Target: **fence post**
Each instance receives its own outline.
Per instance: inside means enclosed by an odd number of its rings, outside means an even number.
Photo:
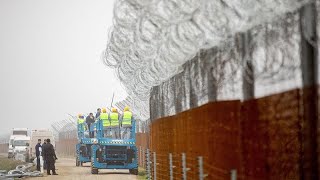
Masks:
[[[199,156],[198,159],[199,174],[199,180],[205,180],[203,179],[209,175],[205,174],[204,175],[203,166],[203,157],[201,156]]]
[[[301,97],[302,99],[302,103],[301,108],[303,111],[302,117],[304,122],[302,129],[302,133],[300,133],[300,141],[303,141],[303,146],[300,151],[301,155],[300,162],[300,179],[319,179],[319,152],[317,152],[317,127],[319,127],[318,111],[319,103],[318,101],[319,97],[318,93],[319,71],[318,65],[319,61],[318,59],[319,55],[317,42],[318,38],[317,33],[317,10],[315,7],[315,3],[311,3],[301,8],[300,13],[300,22],[301,36],[300,47],[301,61],[302,83],[303,87],[302,90],[303,92]]]
[[[169,169],[170,175],[170,180],[173,180],[173,166],[172,157],[172,153],[169,153],[169,165],[170,171]]]
[[[150,154],[149,149],[147,149],[146,152],[146,159],[147,163],[146,161],[147,165],[146,163],[147,173],[147,179],[150,180],[151,180],[151,169]]]
[[[182,172],[183,178],[181,179],[186,180],[187,180],[187,170],[188,170],[186,166],[186,154],[184,153],[182,153]]]
[[[143,158],[142,163],[142,167],[145,168],[146,168],[145,163],[145,156],[143,155],[142,158]],[[145,154],[145,150],[143,148],[142,150],[142,154],[144,154]]]
[[[237,171],[238,170],[235,169],[231,170],[231,180],[237,180]]]
[[[154,163],[153,161],[154,165],[154,180],[158,179],[157,178],[157,174],[156,165],[157,167],[156,158],[156,152],[153,152]]]
[[[139,154],[139,166],[143,165],[142,164],[142,149],[140,145]]]

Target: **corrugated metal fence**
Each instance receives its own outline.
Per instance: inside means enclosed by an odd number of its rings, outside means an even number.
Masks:
[[[302,113],[301,109],[303,104],[300,89],[245,102],[235,101],[215,102],[165,118],[159,119],[153,122],[151,126],[151,143],[150,143],[152,167],[152,177],[156,176],[157,179],[180,179],[185,176],[189,179],[199,179],[206,177],[205,179],[230,179],[232,172],[237,172],[238,179],[254,180],[272,179],[283,180],[288,179],[292,180],[300,178],[302,165],[301,163],[303,142],[301,138],[303,133],[302,128],[303,124]]]

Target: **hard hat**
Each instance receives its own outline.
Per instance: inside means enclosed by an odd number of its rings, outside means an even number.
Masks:
[[[105,113],[106,113],[106,109],[104,108],[102,108],[102,112]]]
[[[129,107],[127,105],[124,109],[124,111],[129,111]]]
[[[112,108],[112,112],[117,112],[117,109],[116,108]]]

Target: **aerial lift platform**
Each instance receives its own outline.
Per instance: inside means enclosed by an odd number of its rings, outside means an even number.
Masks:
[[[136,143],[135,122],[132,118],[132,123],[131,134],[129,139],[115,139],[111,137],[104,137],[103,126],[101,120],[96,122],[96,138],[90,139],[92,144],[91,149],[91,174],[98,174],[98,169],[129,169],[130,174],[138,175],[138,164]]]
[[[78,125],[78,144],[76,144],[76,166],[82,166],[83,164],[84,163],[91,162],[91,147],[94,142],[94,141],[92,140],[96,138],[90,138],[85,136],[85,131],[82,126],[84,125]],[[91,126],[89,132],[94,132],[94,126]]]

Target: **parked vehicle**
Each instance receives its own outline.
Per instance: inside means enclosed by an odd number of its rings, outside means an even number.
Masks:
[[[11,135],[9,141],[8,154],[8,158],[13,158],[14,156],[14,140],[18,140],[22,138],[23,139],[25,137],[29,137],[29,141],[30,139],[30,138],[28,134],[29,134],[29,132],[28,128],[13,128],[11,132]]]
[[[91,149],[90,153],[91,155],[91,174],[98,174],[99,169],[129,169],[130,174],[138,175],[138,168],[137,153],[136,140],[135,121],[133,118],[132,120],[131,137],[128,139],[117,139],[108,137],[104,137],[103,132],[103,126],[101,120],[95,123],[97,133],[95,138],[82,138],[80,143],[87,144],[91,144]],[[77,158],[77,163],[79,160]]]
[[[31,135],[31,139],[29,149],[29,153],[30,161],[34,161],[32,160],[36,158],[36,152],[35,147],[38,142],[38,139],[41,139],[41,143],[45,142],[44,141],[44,139],[48,139],[48,137],[51,141],[51,143],[55,148],[55,142],[53,134],[49,129],[34,129],[36,130],[32,130]]]
[[[16,136],[13,140],[13,145],[12,143],[13,151],[13,157],[17,160],[28,162],[29,162],[29,150],[28,150],[30,143],[30,136]]]

